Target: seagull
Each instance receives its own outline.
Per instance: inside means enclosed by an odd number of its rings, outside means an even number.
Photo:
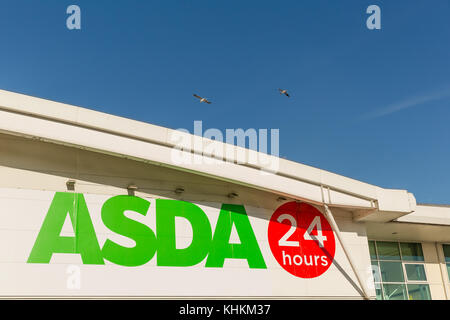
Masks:
[[[287,94],[287,90],[283,89],[285,90],[279,89],[278,89],[280,93],[280,95],[283,94],[287,96],[288,97],[290,97],[288,93]]]
[[[193,96],[201,100],[200,101],[200,102],[204,102],[208,104],[210,104],[212,103],[205,98],[203,98],[197,95],[198,94],[193,94]]]

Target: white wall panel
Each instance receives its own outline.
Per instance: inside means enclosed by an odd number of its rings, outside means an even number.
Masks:
[[[268,243],[268,222],[273,212],[261,208],[245,207],[248,216],[267,268],[263,269],[250,269],[246,259],[226,259],[223,268],[205,268],[206,259],[194,266],[186,267],[168,267],[156,266],[156,255],[146,264],[136,267],[127,267],[114,264],[105,260],[105,265],[83,265],[79,254],[54,253],[49,264],[27,263],[27,260],[55,193],[49,191],[27,190],[0,188],[0,271],[0,296],[97,296],[192,297],[198,296],[245,297],[349,297],[360,298],[361,296],[351,283],[357,284],[356,278],[337,240],[334,264],[321,276],[311,279],[303,279],[292,275],[283,269],[274,258]],[[361,225],[352,223],[350,219],[337,218],[338,223],[362,274],[369,268],[369,253],[364,229]],[[101,219],[101,206],[111,195],[84,194],[100,247],[102,247],[107,238],[125,246],[133,246],[133,241],[106,228]],[[222,203],[204,202],[197,204],[206,215],[214,232]],[[146,217],[132,212],[127,213],[128,217],[146,225],[155,231],[155,199],[149,199],[150,207]],[[176,224],[177,239],[183,247],[189,245],[192,235],[190,223],[181,219]],[[80,289],[71,289],[67,287],[68,269],[72,264],[80,269]],[[62,232],[68,235],[72,231],[69,224]],[[239,236],[234,235],[229,242],[240,242]]]

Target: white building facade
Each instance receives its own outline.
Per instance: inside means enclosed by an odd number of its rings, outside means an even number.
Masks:
[[[405,190],[385,189],[315,168],[266,155],[266,163],[276,163],[277,170],[272,170],[251,161],[255,151],[218,143],[231,152],[218,159],[207,151],[213,141],[187,134],[183,137],[194,140],[190,148],[175,151],[180,155],[199,159],[185,164],[174,161],[174,130],[68,105],[0,90],[0,243],[0,298],[7,298],[199,298],[330,299],[450,299],[450,207],[417,204],[413,194]],[[244,161],[235,161],[234,156],[241,152]]]

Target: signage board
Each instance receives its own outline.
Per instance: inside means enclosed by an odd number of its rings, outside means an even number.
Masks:
[[[180,297],[341,297],[360,297],[355,285],[356,281],[327,220],[317,208],[305,203],[287,202],[274,211],[237,204],[209,202],[193,203],[179,200],[146,198],[124,195],[102,195],[0,188],[0,296],[82,296],[105,297],[109,296]],[[349,247],[367,256],[367,262],[361,258],[361,269],[369,266],[366,237],[355,237]],[[348,226],[358,228],[344,221]]]

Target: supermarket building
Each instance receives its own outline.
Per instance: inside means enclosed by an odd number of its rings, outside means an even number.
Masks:
[[[212,140],[185,134],[186,139],[200,139],[200,149],[195,142],[190,149],[177,150],[179,154],[196,157],[202,161],[181,164],[173,162],[174,130],[73,106],[0,90],[0,249],[0,298],[173,298],[356,299],[450,299],[450,206],[417,203],[413,193],[405,190],[386,189],[298,163],[269,156],[269,160],[277,161],[277,170],[269,173],[250,160],[254,151],[228,145],[233,154],[244,152],[244,161],[222,158],[211,162],[212,155],[205,151]]]

